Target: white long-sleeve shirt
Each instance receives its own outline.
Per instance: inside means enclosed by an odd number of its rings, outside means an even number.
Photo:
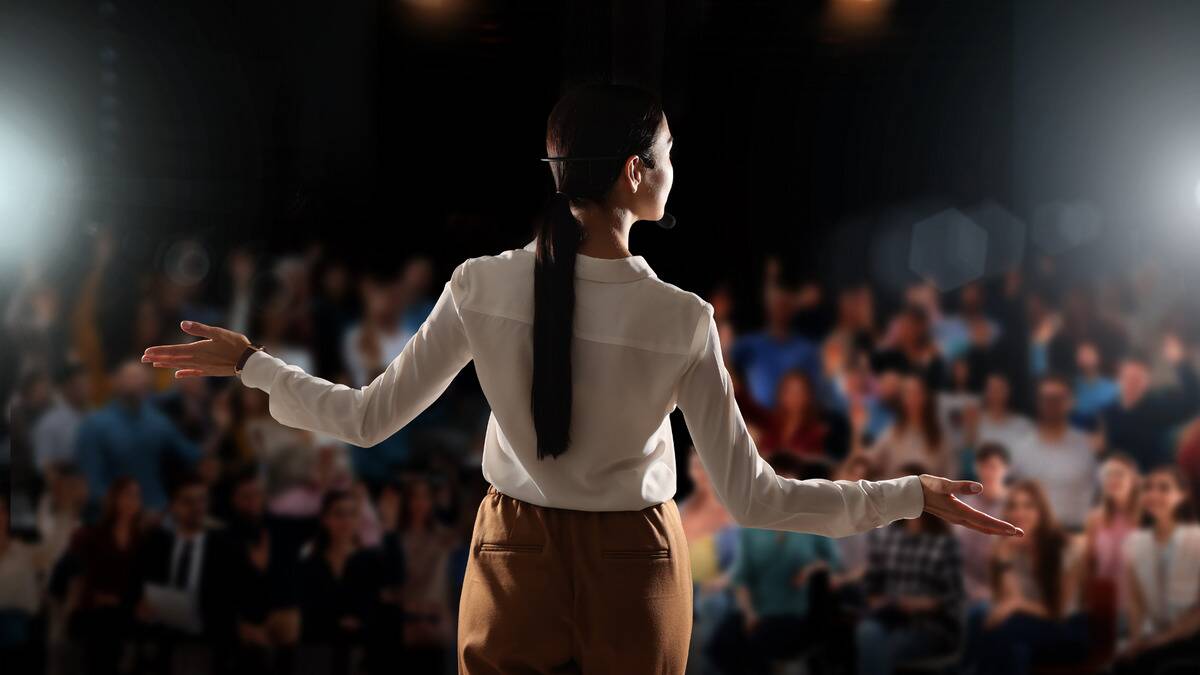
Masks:
[[[240,374],[242,383],[269,392],[269,413],[284,425],[322,432],[359,446],[372,447],[407,424],[440,396],[463,366],[472,361],[491,410],[482,457],[483,476],[502,493],[541,506],[596,511],[637,510],[666,501],[676,494],[677,471],[669,413],[681,409],[701,460],[719,496],[737,522],[745,526],[843,536],[921,514],[925,502],[918,476],[882,481],[797,480],[781,477],[761,458],[735,402],[731,379],[724,365],[713,308],[700,297],[659,279],[641,255],[608,260],[579,254],[576,263],[576,309],[572,350],[573,404],[568,452],[538,460],[531,409],[534,241],[522,248],[469,259],[457,266],[424,324],[382,374],[362,389],[333,384],[261,351],[251,356]]]

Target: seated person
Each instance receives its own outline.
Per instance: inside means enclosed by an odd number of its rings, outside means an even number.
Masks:
[[[729,576],[739,611],[732,612],[716,631],[708,650],[712,661],[724,673],[760,673],[769,671],[771,661],[795,657],[809,644],[823,644],[829,624],[830,603],[817,602],[811,581],[829,578],[824,572],[841,572],[840,556],[832,539],[812,534],[741,527],[738,531],[738,552]],[[770,461],[777,475],[798,479],[802,468],[793,456],[778,453]]]
[[[1196,525],[1194,512],[1182,475],[1174,467],[1161,467],[1150,472],[1145,481],[1142,503],[1146,515],[1145,526],[1132,534],[1125,541],[1126,566],[1130,591],[1129,616],[1130,640],[1119,656],[1116,671],[1122,673],[1156,673],[1159,668],[1183,657],[1191,657],[1193,668],[1200,664],[1200,525]]]
[[[979,638],[970,651],[980,673],[1028,673],[1034,664],[1058,664],[1075,659],[1086,652],[1086,617],[1079,610],[1079,552],[1056,521],[1045,493],[1036,481],[1024,480],[1016,482],[1010,489],[1003,517],[1024,530],[1025,536],[997,541],[992,553],[993,603],[981,625],[974,625],[968,630]]]
[[[962,615],[965,599],[962,580],[962,559],[959,543],[944,521],[925,513],[919,518],[898,521],[870,533],[865,584],[869,613],[860,623],[856,632],[856,650],[858,673],[886,675],[905,662],[952,653],[962,638]],[[917,474],[926,472],[922,466],[905,466],[904,471]]]

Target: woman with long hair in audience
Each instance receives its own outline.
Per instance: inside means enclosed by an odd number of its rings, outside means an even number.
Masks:
[[[919,376],[910,374],[903,377],[901,388],[898,414],[892,424],[866,452],[873,465],[875,471],[882,479],[901,475],[901,468],[907,465],[920,465],[925,467],[930,474],[951,476],[958,473],[936,410],[936,400],[924,379]]]
[[[305,552],[297,572],[297,589],[301,615],[301,641],[309,658],[328,659],[329,670],[335,673],[348,672],[353,649],[363,643],[366,627],[371,624],[378,611],[378,593],[381,578],[377,558],[361,548],[358,538],[360,522],[360,499],[348,491],[334,490],[325,494],[320,508],[319,528],[315,538]]]
[[[764,452],[782,452],[794,455],[803,461],[829,463],[845,458],[849,443],[849,426],[845,418],[837,413],[823,409],[816,392],[811,376],[799,368],[786,371],[776,386],[776,404],[764,429]]]
[[[1109,588],[1112,594],[1119,619],[1125,617],[1128,593],[1123,550],[1124,542],[1137,526],[1141,507],[1140,485],[1141,481],[1136,461],[1124,453],[1113,453],[1104,460],[1099,471],[1101,486],[1100,502],[1090,512],[1085,522],[1084,535],[1085,544],[1084,587],[1098,592],[1099,585]]]
[[[1044,490],[1035,480],[1020,480],[1010,488],[1003,516],[1027,532],[1026,537],[996,543],[992,554],[993,603],[983,622],[977,666],[981,673],[1027,673],[1032,666],[1074,661],[1084,654],[1087,643],[1086,617],[1079,611],[1080,555],[1055,518]]]
[[[63,562],[76,571],[68,588],[66,607],[70,635],[82,643],[89,673],[118,673],[125,644],[134,626],[135,599],[138,591],[137,561],[142,540],[142,507],[141,490],[137,481],[129,477],[121,477],[112,482],[104,497],[101,517],[98,522],[77,532]]]
[[[403,548],[404,578],[400,591],[405,614],[402,636],[407,664],[413,664],[416,671],[442,669],[453,643],[455,629],[451,604],[450,557],[456,542],[455,531],[439,521],[436,513],[435,488],[427,478],[422,477],[408,482],[404,491],[404,504],[401,517],[400,540]]]
[[[692,647],[688,660],[688,672],[705,673],[714,672],[715,666],[709,663],[705,647],[719,623],[732,606],[732,595],[730,589],[730,568],[737,554],[738,526],[716,495],[698,454],[694,450],[688,454],[688,472],[694,488],[680,504],[681,521],[688,545],[693,584],[693,624]]]
[[[1129,641],[1118,657],[1117,672],[1157,673],[1176,662],[1189,660],[1192,670],[1200,666],[1200,527],[1185,479],[1175,467],[1161,467],[1151,471],[1145,478],[1141,502],[1145,513],[1142,527],[1127,538],[1124,547],[1130,594],[1129,611]]]

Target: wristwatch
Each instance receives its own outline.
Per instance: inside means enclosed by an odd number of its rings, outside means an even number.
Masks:
[[[240,356],[234,367],[234,374],[239,376],[247,361],[253,353],[264,349],[264,345],[260,344],[249,344]]]

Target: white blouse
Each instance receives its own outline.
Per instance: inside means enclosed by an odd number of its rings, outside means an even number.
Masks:
[[[1140,529],[1131,533],[1123,542],[1123,551],[1128,565],[1136,582],[1145,611],[1146,626],[1131,627],[1137,635],[1144,628],[1151,632],[1164,630],[1185,613],[1200,604],[1200,525],[1187,523],[1177,525],[1168,541],[1163,546],[1157,543],[1151,530]]]
[[[596,511],[637,510],[672,499],[676,492],[677,471],[669,413],[681,409],[701,460],[719,496],[739,525],[844,536],[922,513],[923,490],[916,475],[884,481],[797,480],[781,477],[761,458],[735,401],[731,379],[724,365],[712,306],[700,297],[659,279],[641,255],[610,260],[577,254],[573,355],[573,403],[569,450],[556,458],[537,459],[531,400],[534,249],[533,241],[523,248],[469,259],[457,266],[423,326],[385,370],[366,387],[353,388],[319,378],[262,351],[251,356],[240,374],[243,384],[269,392],[269,413],[284,425],[328,434],[359,447],[372,447],[405,426],[442,394],[459,371],[473,359],[480,386],[491,407],[482,459],[483,476],[502,493],[540,506]]]

